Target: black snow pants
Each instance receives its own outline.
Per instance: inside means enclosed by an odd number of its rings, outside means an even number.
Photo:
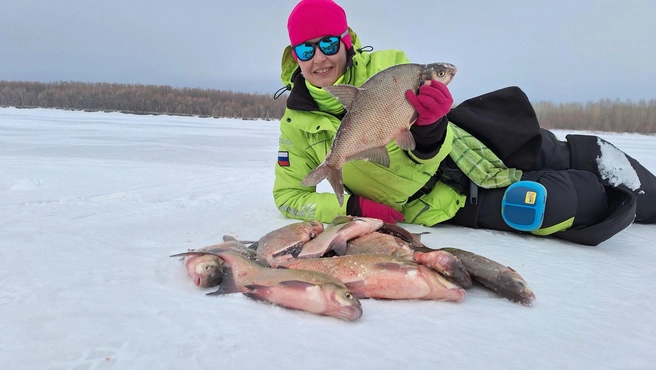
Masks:
[[[567,141],[558,141],[551,132],[542,129],[543,144],[535,170],[523,172],[522,180],[536,181],[547,188],[547,199],[542,229],[552,227],[573,218],[573,223],[567,230],[554,233],[552,236],[585,245],[597,245],[621,231],[633,222],[656,223],[656,177],[636,161],[627,155],[627,159],[640,180],[641,188],[632,189],[623,184],[610,182],[604,171],[598,168],[597,161],[599,150],[598,142],[609,144],[596,136],[578,135],[567,135]],[[501,214],[501,204],[505,189],[479,189],[475,204],[471,198],[450,222],[469,227],[513,231],[504,221]]]
[[[541,229],[551,228],[561,230],[564,223],[573,219],[572,225],[565,230],[554,232],[552,236],[584,245],[598,245],[627,227],[633,222],[656,223],[656,177],[637,161],[601,138],[591,135],[567,135],[565,141],[558,140],[552,132],[539,127],[532,108],[525,95],[516,86],[493,92],[464,102],[449,114],[449,119],[471,132],[497,153],[506,164],[523,170],[522,180],[536,181],[547,188],[547,198],[544,220]],[[467,203],[450,222],[461,226],[520,232],[509,227],[504,221],[501,214],[501,204],[505,189],[483,189],[465,185],[454,164],[447,160],[441,168],[440,172],[443,179],[469,196]],[[477,191],[475,198],[470,192],[470,188]],[[520,136],[513,137],[518,131]]]

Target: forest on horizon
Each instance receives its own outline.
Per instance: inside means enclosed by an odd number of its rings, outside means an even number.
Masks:
[[[8,81],[0,80],[0,106],[10,106],[20,108],[52,108],[91,111],[114,111],[133,114],[173,115],[197,116],[202,117],[277,120],[281,118],[284,112],[287,94],[283,94],[278,99],[274,99],[272,94],[248,93],[225,90],[190,88],[175,88],[163,85],[120,84],[114,83],[56,82],[42,82]],[[589,102],[554,103],[547,101],[537,101],[532,103],[541,126],[550,129],[568,129],[572,130],[656,134],[656,99],[633,101],[622,101],[618,99],[603,99]]]

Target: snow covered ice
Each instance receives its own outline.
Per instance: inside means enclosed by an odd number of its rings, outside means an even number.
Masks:
[[[278,144],[278,122],[80,112],[56,110],[0,108],[0,365],[1,369],[268,369],[405,369],[409,368],[516,369],[649,369],[656,363],[656,225],[635,224],[597,247],[586,247],[554,239],[444,225],[432,228],[403,224],[413,232],[431,231],[421,239],[430,247],[452,246],[474,252],[515,268],[527,281],[538,298],[531,308],[516,304],[478,286],[468,290],[464,302],[362,300],[364,315],[353,323],[251,301],[242,295],[206,296],[211,290],[194,287],[181,261],[168,255],[220,242],[224,233],[248,241],[296,220],[286,219],[276,209],[271,195]],[[630,134],[599,134],[652,170],[656,172],[656,137]],[[330,192],[326,181],[319,186]]]

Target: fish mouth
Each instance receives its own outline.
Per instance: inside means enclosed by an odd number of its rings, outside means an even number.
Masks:
[[[342,306],[336,316],[337,317],[344,320],[351,321],[355,320],[361,317],[363,312],[361,306],[356,306],[350,305],[352,306]]]

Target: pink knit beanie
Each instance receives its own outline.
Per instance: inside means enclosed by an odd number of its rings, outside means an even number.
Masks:
[[[347,18],[344,10],[332,0],[301,0],[292,11],[288,19],[288,31],[291,45],[297,45],[305,41],[322,36],[338,36],[348,29]],[[342,40],[347,49],[352,47],[351,37],[348,33]]]

